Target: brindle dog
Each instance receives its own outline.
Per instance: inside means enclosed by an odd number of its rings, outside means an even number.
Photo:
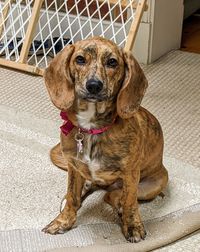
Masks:
[[[163,136],[160,124],[154,116],[140,105],[147,86],[147,81],[141,68],[130,52],[125,52],[110,41],[99,37],[94,37],[65,47],[53,60],[45,72],[45,83],[52,101],[57,108],[66,112],[71,122],[76,126],[67,136],[62,133],[60,143],[51,150],[51,160],[57,166],[68,171],[68,188],[66,196],[66,204],[61,212],[43,231],[51,234],[62,233],[72,227],[76,220],[77,211],[81,206],[82,200],[93,187],[97,186],[107,189],[104,200],[121,213],[122,225],[122,231],[127,240],[131,242],[137,242],[145,238],[146,233],[140,215],[138,207],[138,200],[150,200],[156,197],[166,186],[168,179],[168,174],[162,162],[163,150]],[[75,140],[75,135],[79,128],[89,129],[93,128],[97,129],[111,125],[106,132],[95,135],[84,133],[83,146],[83,153],[78,153],[77,159],[77,144]]]

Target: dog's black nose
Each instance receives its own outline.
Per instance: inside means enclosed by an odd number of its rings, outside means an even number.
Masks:
[[[87,81],[86,84],[86,88],[90,94],[94,94],[95,95],[99,93],[102,89],[103,87],[103,83],[99,80],[91,79]]]

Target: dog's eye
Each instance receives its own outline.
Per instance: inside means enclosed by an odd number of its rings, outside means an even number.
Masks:
[[[117,60],[113,58],[110,58],[107,62],[106,64],[108,67],[115,68],[118,64]]]
[[[82,65],[84,65],[86,63],[86,59],[82,56],[78,55],[80,56],[77,56],[75,60],[77,64]]]

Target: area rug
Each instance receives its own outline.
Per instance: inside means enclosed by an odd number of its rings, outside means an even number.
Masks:
[[[89,249],[100,248],[96,251],[115,251],[120,245],[124,244],[122,251],[128,251],[134,248],[134,251],[148,251],[172,242],[190,233],[200,229],[200,174],[198,169],[175,158],[164,156],[164,163],[168,170],[170,179],[169,184],[164,193],[165,197],[158,197],[154,200],[148,203],[140,204],[140,211],[146,227],[148,236],[146,240],[138,244],[131,244],[127,243],[120,231],[119,221],[118,217],[114,214],[110,206],[103,202],[104,191],[98,191],[88,197],[78,213],[78,219],[74,228],[62,235],[50,236],[39,231],[54,218],[58,213],[61,200],[66,192],[66,181],[67,173],[58,169],[51,164],[48,154],[51,147],[59,141],[59,127],[61,122],[57,122],[46,119],[39,119],[28,113],[22,112],[2,106],[0,106],[0,192],[1,190],[0,199],[0,251],[4,252],[11,251],[46,251],[57,248],[70,247],[70,251],[75,251],[76,247],[80,247],[79,250],[89,251]],[[69,251],[66,249],[61,251]]]

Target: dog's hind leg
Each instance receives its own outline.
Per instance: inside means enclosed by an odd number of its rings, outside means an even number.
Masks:
[[[120,217],[122,214],[122,209],[120,201],[122,197],[122,189],[115,189],[115,190],[108,192],[105,194],[104,199],[105,202],[112,206],[112,207],[118,214]]]
[[[155,172],[155,173],[140,180],[138,187],[138,200],[151,200],[158,196],[166,186],[168,181],[168,173],[164,166],[162,164],[162,167]],[[109,191],[105,194],[104,199],[105,202],[109,204],[115,209],[117,210],[120,215],[121,211],[121,206],[120,202],[122,195],[122,191],[120,185],[119,188],[115,188],[115,190]]]
[[[63,156],[61,151],[61,147],[59,142],[57,145],[52,148],[50,152],[50,156],[52,163],[61,169],[65,170],[66,171],[68,170],[66,161]]]
[[[166,186],[168,181],[168,173],[164,166],[162,165],[155,173],[140,180],[138,187],[138,200],[151,200],[158,196]]]

